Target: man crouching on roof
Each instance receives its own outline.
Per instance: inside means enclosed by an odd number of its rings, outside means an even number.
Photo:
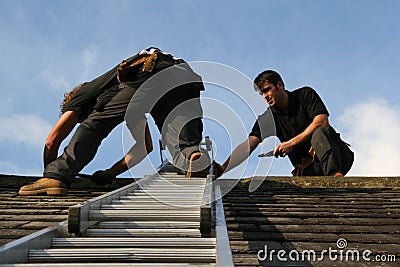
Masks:
[[[286,91],[282,78],[276,71],[266,70],[258,75],[254,82],[255,88],[265,100],[270,107],[257,119],[247,139],[235,149],[222,166],[221,172],[226,172],[237,166],[247,158],[266,137],[276,135],[281,142],[272,152],[275,157],[288,157],[295,168],[291,173],[296,176],[344,176],[351,168],[354,158],[354,154],[347,143],[343,142],[339,135],[330,124],[328,119],[329,113],[324,103],[315,90],[309,87],[303,87],[293,91]]]
[[[200,143],[202,139],[203,126],[202,117],[203,113],[200,101],[200,92],[204,90],[204,86],[200,76],[195,73],[185,61],[163,52],[157,48],[151,47],[123,61],[108,72],[85,84],[78,92],[83,95],[80,100],[85,101],[85,90],[96,94],[100,92],[92,111],[79,125],[62,155],[47,164],[44,170],[43,177],[32,184],[21,187],[18,194],[25,195],[47,194],[52,195],[66,195],[75,175],[81,170],[93,159],[102,140],[119,124],[125,120],[130,131],[136,142],[124,157],[109,169],[95,172],[91,181],[100,184],[107,184],[112,182],[115,177],[142,161],[152,149],[150,133],[147,127],[146,112],[151,114],[161,134],[163,141],[167,146],[172,155],[174,165],[189,175],[204,177],[207,173],[211,163],[207,153],[200,148]],[[80,101],[75,101],[76,107],[71,109],[79,114]]]

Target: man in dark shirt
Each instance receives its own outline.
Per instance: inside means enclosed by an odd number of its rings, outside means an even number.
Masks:
[[[95,95],[99,94],[93,111],[81,122],[61,156],[46,165],[42,178],[30,185],[23,186],[18,193],[22,195],[33,195],[45,193],[51,195],[65,195],[77,172],[84,168],[94,157],[101,142],[118,124],[125,120],[130,131],[136,142],[123,158],[109,169],[95,173],[92,180],[100,184],[105,184],[109,182],[119,174],[138,164],[152,150],[152,146],[145,143],[150,139],[147,124],[146,113],[150,113],[162,135],[163,143],[167,145],[176,167],[193,175],[203,175],[204,171],[209,167],[210,163],[207,153],[202,151],[199,145],[202,139],[203,124],[202,119],[202,109],[200,101],[200,93],[204,88],[201,77],[194,72],[186,62],[162,51],[157,48],[149,48],[123,61],[118,65],[101,76],[85,84],[77,93],[74,103],[70,105],[69,110],[79,114],[85,111],[79,109],[85,102],[93,100],[87,90]]]
[[[311,87],[304,87],[290,92],[285,89],[283,80],[277,72],[268,70],[259,74],[254,81],[256,90],[258,90],[269,106],[265,113],[258,117],[248,138],[236,148],[222,166],[223,171],[226,172],[237,166],[246,159],[265,138],[276,135],[281,142],[273,151],[274,156],[288,157],[295,168],[291,174],[296,175],[307,175],[342,176],[346,174],[352,166],[354,155],[346,143],[342,141],[338,133],[330,126],[328,118],[329,114],[319,95]]]

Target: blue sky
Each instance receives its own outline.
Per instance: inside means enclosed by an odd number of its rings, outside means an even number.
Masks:
[[[399,101],[400,39],[399,0],[372,1],[368,0],[329,0],[223,1],[106,1],[102,0],[76,1],[40,1],[2,0],[0,14],[0,75],[2,96],[0,100],[0,173],[26,175],[42,175],[42,150],[46,136],[57,119],[63,94],[79,83],[93,79],[126,58],[149,46],[156,46],[188,61],[207,61],[220,63],[235,69],[252,80],[260,72],[266,69],[276,69],[282,76],[289,91],[307,85],[315,88],[325,102],[331,115],[330,122],[356,152],[356,161],[349,175],[399,175],[400,171],[400,106]],[[96,157],[82,172],[88,173],[107,168],[123,156],[122,127],[118,127],[102,144]],[[213,131],[212,122],[206,122],[206,135],[211,135],[217,147],[216,161],[223,162],[232,148],[239,144],[239,139],[226,144],[227,137],[221,129]],[[286,158],[273,161],[270,175],[290,175],[291,166]],[[219,100],[231,106],[230,99],[212,86],[208,86],[204,96]],[[145,167],[138,166],[131,171],[135,177],[147,172]],[[241,95],[256,97],[252,88],[242,88]],[[243,126],[249,131],[253,123],[252,119],[246,119]],[[150,156],[151,162],[157,162],[159,157],[156,149]],[[251,157],[249,165],[258,164],[257,158]],[[152,127],[152,135],[157,140],[157,131]],[[219,112],[215,106],[210,112]],[[225,176],[236,175],[233,171]]]

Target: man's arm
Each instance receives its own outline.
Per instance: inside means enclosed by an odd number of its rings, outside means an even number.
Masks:
[[[153,149],[150,131],[146,120],[139,123],[132,129],[131,128],[131,133],[134,138],[136,142],[122,159],[113,165],[108,171],[112,175],[115,177],[120,174],[124,172],[130,168],[136,165],[144,159]],[[143,134],[143,127],[144,129],[144,137]]]
[[[235,149],[224,163],[222,166],[224,173],[236,167],[242,163],[255,149],[261,142],[261,140],[257,137],[253,136],[249,136],[246,140],[236,147]]]
[[[58,120],[50,132],[46,139],[45,144],[43,155],[44,166],[45,168],[48,164],[56,159],[58,154],[58,150],[62,141],[67,137],[76,125],[78,123],[79,117],[78,113],[74,111],[65,111],[62,115]]]
[[[320,127],[329,126],[329,122],[327,114],[321,114],[316,116],[315,116],[313,120],[307,128],[301,133],[289,140],[285,142],[280,143],[275,149],[274,151],[274,155],[280,155],[284,157],[285,156],[291,152],[297,145],[309,139],[314,131],[318,128]]]
[[[113,165],[110,169],[97,171],[93,174],[91,180],[95,183],[101,185],[111,183],[114,178],[120,174],[126,171],[130,168],[134,166],[143,160],[153,149],[151,136],[148,125],[146,120],[144,119],[133,128],[131,129],[131,133],[134,138],[136,142],[125,156],[120,160]],[[144,129],[144,135],[143,132],[143,127]]]

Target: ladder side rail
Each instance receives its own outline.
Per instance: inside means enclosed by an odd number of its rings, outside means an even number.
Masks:
[[[110,204],[113,200],[117,199],[121,196],[124,196],[133,191],[139,189],[144,185],[149,183],[154,179],[155,175],[151,175],[144,178],[120,188],[102,195],[86,201],[80,204],[74,205],[69,208],[68,217],[68,232],[70,233],[79,234],[84,232],[88,228],[98,221],[90,221],[89,216],[90,210],[100,209],[101,205],[106,204]]]
[[[213,227],[212,224],[212,210],[213,182],[215,179],[214,172],[213,168],[214,154],[212,143],[212,141],[209,136],[206,136],[204,141],[200,143],[200,146],[205,146],[205,148],[209,155],[211,159],[209,172],[206,179],[206,183],[200,208],[200,232],[203,237],[209,236]]]
[[[208,175],[207,177],[203,195],[200,208],[200,232],[202,236],[209,236],[211,232],[212,226],[212,209],[211,211],[212,203],[212,194],[213,188],[212,183],[214,175]]]
[[[78,234],[83,232],[89,227],[95,223],[89,220],[89,213],[91,209],[99,209],[102,204],[109,204],[113,199],[117,199],[120,196],[125,194],[138,188],[138,186],[134,181],[134,183],[127,185],[123,187],[94,198],[86,201],[80,204],[74,205],[69,208],[68,217],[68,229],[69,233],[73,233]]]
[[[216,265],[220,267],[232,267],[234,266],[232,254],[229,239],[225,217],[222,199],[220,186],[216,185],[214,189],[215,195],[215,223],[216,245]]]
[[[51,247],[51,245],[53,238],[59,238],[68,236],[67,227],[67,221],[63,221],[54,226],[51,226],[28,235],[19,239],[15,240],[0,247],[0,264],[23,263],[27,261],[30,248],[31,249],[43,249]]]

